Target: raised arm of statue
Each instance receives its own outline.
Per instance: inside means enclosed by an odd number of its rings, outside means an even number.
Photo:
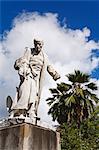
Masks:
[[[55,81],[59,79],[60,77],[59,73],[55,70],[53,66],[50,62],[47,56],[46,55],[47,65],[47,69],[48,73],[52,76]]]

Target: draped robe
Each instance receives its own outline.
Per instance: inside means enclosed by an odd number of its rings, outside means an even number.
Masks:
[[[15,61],[14,69],[18,70],[18,74],[19,74],[21,80],[21,76],[22,77],[25,79],[22,81],[20,80],[20,84],[18,90],[16,94],[16,96],[11,109],[14,110],[24,109],[28,110],[28,108],[29,104],[33,104],[33,107],[37,113],[38,105],[39,105],[42,88],[45,75],[45,71],[47,70],[49,74],[53,77],[54,80],[56,80],[61,77],[60,76],[55,70],[49,63],[47,56],[42,50],[37,54],[36,54],[34,49],[32,49],[26,48],[26,50],[23,57],[20,58]]]

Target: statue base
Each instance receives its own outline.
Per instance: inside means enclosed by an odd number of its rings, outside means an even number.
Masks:
[[[21,124],[17,124],[2,128],[1,130],[0,128],[0,150],[60,150],[60,137],[59,133],[54,131],[50,129],[35,125],[27,123],[23,123]]]

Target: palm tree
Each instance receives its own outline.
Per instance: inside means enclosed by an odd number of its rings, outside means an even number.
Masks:
[[[68,74],[67,77],[70,82],[70,84],[65,83],[63,82],[59,84],[57,84],[57,87],[53,89],[50,89],[50,91],[52,95],[52,97],[51,97],[46,100],[50,107],[48,114],[51,114],[54,122],[56,120],[61,124],[66,122],[69,123],[76,122],[76,123],[78,126],[79,127],[82,120],[87,119],[89,116],[90,118],[91,113],[94,112],[95,104],[97,104],[98,100],[99,100],[94,92],[97,88],[96,84],[92,82],[90,82],[90,76],[87,74],[83,73],[78,70],[72,74]]]

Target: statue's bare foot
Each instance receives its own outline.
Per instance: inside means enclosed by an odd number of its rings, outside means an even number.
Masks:
[[[22,114],[17,118],[21,119],[25,119],[26,117]]]

